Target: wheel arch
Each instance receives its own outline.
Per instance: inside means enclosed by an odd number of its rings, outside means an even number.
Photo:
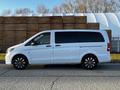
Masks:
[[[98,58],[95,54],[91,53],[86,53],[88,54],[84,54],[81,59],[81,62],[83,62],[84,58],[90,56],[92,56],[96,58],[97,62],[98,63],[99,63],[99,59]]]
[[[23,54],[17,54],[12,57],[12,62],[11,62],[13,65],[13,59],[19,56],[21,56],[25,58],[26,58],[28,65],[29,63],[28,58]]]

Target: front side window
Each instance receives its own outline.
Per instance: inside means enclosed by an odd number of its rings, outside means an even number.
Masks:
[[[41,45],[50,44],[50,33],[48,31],[47,33],[43,33],[37,36],[27,43],[26,46],[33,45]]]

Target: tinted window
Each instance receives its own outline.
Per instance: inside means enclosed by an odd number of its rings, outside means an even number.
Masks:
[[[104,42],[104,39],[102,35],[100,34],[102,33],[96,32],[56,32],[55,35],[55,43],[72,43],[85,42]]]
[[[49,33],[44,33],[39,35],[34,38],[29,42],[26,44],[27,46],[30,45],[39,45],[50,44],[50,33],[48,32]]]

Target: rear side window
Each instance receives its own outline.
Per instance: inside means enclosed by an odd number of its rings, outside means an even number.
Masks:
[[[104,42],[104,39],[101,33],[97,32],[55,32],[55,43],[77,43],[82,42],[80,43],[91,42]]]

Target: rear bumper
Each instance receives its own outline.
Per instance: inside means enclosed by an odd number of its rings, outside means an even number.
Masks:
[[[111,62],[111,58],[110,54],[100,54],[98,57],[98,59],[100,63],[105,62]]]

